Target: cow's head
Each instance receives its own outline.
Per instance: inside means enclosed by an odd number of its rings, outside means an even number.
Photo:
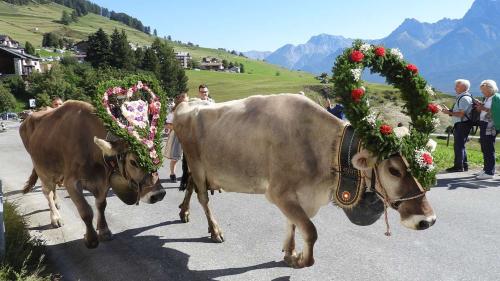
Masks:
[[[399,155],[394,155],[387,159],[378,162],[376,157],[366,150],[362,150],[353,157],[353,163],[354,167],[360,170],[370,178],[376,175],[377,179],[375,187],[378,193],[388,197],[388,201],[392,208],[396,209],[400,214],[402,224],[410,229],[421,230],[428,228],[435,223],[436,217],[420,186],[418,182],[409,172],[409,168],[407,162]],[[401,199],[408,199],[413,197],[413,199],[402,201],[398,201]]]
[[[151,204],[162,200],[165,195],[165,191],[160,184],[158,174],[157,172],[149,173],[139,166],[137,156],[132,152],[128,150],[128,147],[125,142],[119,141],[111,142],[94,137],[94,142],[102,151],[105,157],[117,157],[118,173],[115,173],[110,179],[110,184],[113,189],[121,193],[120,197],[125,203],[130,204],[131,200],[135,198],[134,204],[138,196],[142,202]],[[125,200],[122,198],[129,198]]]

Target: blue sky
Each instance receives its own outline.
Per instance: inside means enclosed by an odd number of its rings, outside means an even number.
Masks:
[[[413,18],[425,22],[435,22],[442,18],[461,18],[472,5],[473,0],[360,0],[356,1],[332,0],[254,0],[250,1],[208,0],[170,0],[166,1],[108,0],[92,0],[98,4],[112,10],[126,13],[139,19],[145,24],[157,29],[159,36],[171,35],[174,40],[189,41],[204,47],[235,49],[239,51],[255,50],[272,51],[288,43],[296,44],[305,43],[311,36],[323,33],[353,38],[374,39],[385,37],[407,18]]]

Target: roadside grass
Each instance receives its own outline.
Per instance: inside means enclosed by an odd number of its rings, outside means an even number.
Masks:
[[[435,152],[433,153],[434,159],[438,172],[443,171],[448,168],[454,165],[454,161],[453,138],[450,138],[449,146],[446,146],[447,140],[433,138],[438,144]],[[478,139],[471,139],[466,145],[467,156],[470,168],[483,168],[483,156],[481,151],[480,144]],[[496,142],[495,146],[496,152],[500,151],[500,143]],[[500,160],[500,154],[496,153],[496,162],[498,163]]]
[[[8,202],[4,202],[4,215],[6,250],[5,257],[1,260],[0,271],[0,280],[36,281],[50,281],[52,276],[46,273],[45,270],[44,245],[42,241],[36,238],[32,238],[27,230],[28,226],[24,218],[18,212],[15,204]]]

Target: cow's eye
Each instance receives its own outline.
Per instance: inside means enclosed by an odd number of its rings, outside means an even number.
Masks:
[[[130,160],[130,164],[135,167],[138,167],[138,165],[136,161],[134,160]]]
[[[396,177],[401,177],[402,175],[398,170],[392,167],[391,168],[390,166],[389,171],[391,174],[392,175]]]

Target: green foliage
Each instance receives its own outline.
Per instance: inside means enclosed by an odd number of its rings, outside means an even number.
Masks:
[[[72,18],[70,14],[65,10],[63,10],[61,18],[61,20],[60,20],[62,24],[67,25],[68,25],[72,22]]]
[[[161,135],[167,112],[167,97],[161,88],[157,79],[150,75],[142,74],[140,75],[133,75],[125,77],[120,80],[107,80],[99,83],[96,94],[93,98],[93,103],[96,108],[96,113],[104,123],[108,130],[121,139],[127,141],[132,151],[137,155],[138,159],[139,165],[149,172],[157,171],[162,165],[163,158],[162,153],[162,142]],[[149,150],[145,145],[141,143],[125,129],[120,128],[116,121],[114,121],[107,111],[103,103],[103,94],[109,89],[115,87],[129,88],[136,84],[139,80],[150,87],[160,100],[161,104],[160,117],[158,121],[158,132],[155,136],[154,142],[154,146],[160,160],[160,162],[155,164],[149,154]],[[149,131],[149,127],[145,131],[145,135]],[[140,135],[144,133],[139,130]]]
[[[36,55],[36,52],[34,47],[28,40],[25,44],[25,52],[28,54],[32,55]]]
[[[126,34],[122,29],[121,34],[116,28],[111,36],[110,55],[110,65],[117,68],[123,69],[127,69],[129,70],[133,68],[133,61],[132,50],[128,42]]]
[[[241,63],[239,64],[240,68],[240,73],[245,73],[245,67],[243,63]]]
[[[161,39],[156,38],[151,47],[151,48],[156,54],[160,63],[159,70],[155,73],[157,77],[160,81],[162,86],[165,90],[169,96],[174,96],[180,93],[187,91],[187,83],[188,79],[183,68],[179,65],[178,61],[175,56],[174,49],[165,42],[160,40]]]
[[[362,46],[367,47],[362,41],[356,40],[351,48],[346,48],[343,53],[337,59],[333,68],[333,74],[334,92],[341,98],[341,102],[344,106],[346,115],[362,140],[365,148],[381,159],[385,159],[396,152],[402,152],[404,157],[409,161],[413,175],[418,179],[423,186],[429,186],[435,182],[435,172],[423,171],[416,161],[415,150],[424,149],[430,134],[434,131],[433,119],[435,115],[426,108],[430,102],[430,95],[425,89],[427,83],[420,75],[407,69],[408,63],[386,49],[384,55],[376,55],[375,46],[369,45],[368,50],[362,50]],[[353,96],[352,91],[362,89],[363,83],[361,79],[357,80],[351,71],[356,69],[363,71],[367,66],[373,73],[377,73],[385,77],[388,83],[401,91],[401,96],[404,101],[403,110],[411,119],[412,132],[410,137],[406,138],[402,141],[393,133],[383,134],[380,127],[386,124],[374,116],[370,116],[371,112],[366,93],[359,97]],[[362,52],[364,56],[359,62],[350,58],[354,51]]]
[[[15,98],[10,92],[7,88],[2,85],[0,85],[0,112],[9,111],[13,111],[16,107],[16,100]]]
[[[50,280],[50,277],[39,277],[43,272],[45,263],[44,252],[44,246],[42,241],[38,239],[30,237],[27,225],[22,215],[18,214],[16,206],[9,202],[5,202],[4,207],[5,229],[6,252],[1,262],[0,275],[0,280]]]
[[[24,80],[19,76],[15,75],[17,76],[11,76],[0,80],[0,86],[3,86],[7,88],[10,93],[14,95],[17,99],[26,100],[27,100],[29,96],[26,87]]]
[[[61,37],[56,34],[52,32],[48,32],[50,33],[44,33],[42,42],[42,46],[45,47],[51,47],[62,48],[64,44],[64,43]]]
[[[110,42],[107,34],[102,30],[104,29],[100,28],[96,33],[92,34],[88,38],[88,44],[87,55],[85,60],[91,63],[95,67],[99,67],[108,66],[110,61]]]
[[[158,57],[155,52],[152,48],[147,48],[144,54],[142,62],[141,68],[147,71],[150,71],[154,73],[159,73],[159,67],[160,65]]]

